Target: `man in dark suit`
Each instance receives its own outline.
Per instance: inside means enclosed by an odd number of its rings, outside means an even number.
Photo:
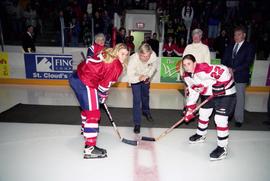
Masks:
[[[33,27],[34,26],[31,25],[27,26],[27,31],[23,34],[22,41],[22,45],[24,52],[29,53],[34,52],[36,51],[34,42],[33,31]]]
[[[244,27],[237,27],[234,31],[234,44],[229,45],[226,49],[224,55],[223,59],[221,61],[222,64],[225,65],[230,68],[233,73],[235,81],[237,94],[236,92],[237,99],[237,103],[236,103],[234,116],[236,123],[235,121],[235,126],[240,127],[241,127],[244,121],[244,117],[245,97],[245,89],[248,84],[249,84],[250,78],[250,67],[252,66],[255,56],[255,49],[253,45],[245,40],[246,34]]]

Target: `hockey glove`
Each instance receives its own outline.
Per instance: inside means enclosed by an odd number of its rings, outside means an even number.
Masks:
[[[183,109],[182,114],[183,118],[186,114],[187,112],[187,107],[185,106]]]
[[[108,92],[106,91],[107,92],[102,92],[98,90],[98,100],[100,104],[104,104],[104,103],[106,100],[108,96]]]
[[[193,111],[196,107],[195,103],[194,105],[188,106],[187,106],[183,109],[185,110],[184,115],[185,113],[184,118],[185,122],[189,122],[191,120],[195,117],[195,113],[194,115]]]
[[[220,85],[215,84],[213,85],[212,86],[212,92],[214,96],[221,96],[225,95],[225,85],[224,84],[220,84]]]
[[[191,111],[187,111],[186,115],[185,116],[185,122],[188,122],[194,118],[195,116]]]

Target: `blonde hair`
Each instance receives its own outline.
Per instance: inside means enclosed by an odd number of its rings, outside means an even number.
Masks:
[[[141,54],[148,53],[148,52],[152,53],[152,49],[150,45],[147,43],[143,43],[143,45],[142,43],[138,49],[138,52]]]
[[[103,58],[104,56],[104,61],[105,63],[109,63],[113,62],[117,57],[118,59],[117,54],[121,49],[125,49],[128,50],[127,46],[125,44],[121,43],[120,43],[118,44],[113,48],[105,48],[102,53]],[[125,67],[127,64],[128,58],[126,58],[123,63],[124,63]]]

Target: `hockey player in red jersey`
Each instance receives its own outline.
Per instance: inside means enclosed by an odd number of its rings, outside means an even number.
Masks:
[[[93,44],[89,47],[87,49],[87,53],[86,62],[95,62],[97,63],[102,61],[100,55],[101,57],[101,52],[105,47],[105,38],[104,34],[100,33],[99,33],[95,35],[95,40]],[[81,111],[81,122],[82,120],[81,134],[83,134],[84,127],[86,122],[86,116],[84,111]]]
[[[99,104],[103,104],[107,98],[109,89],[111,85],[117,81],[123,70],[123,67],[126,63],[129,53],[129,52],[125,44],[118,44],[113,48],[104,49],[99,56],[101,57],[100,62],[93,59],[89,59],[82,62],[78,65],[77,71],[73,73],[69,80],[70,85],[74,91],[79,102],[81,108],[86,120],[83,131],[85,139],[84,159],[93,158],[103,158],[107,156],[107,151],[104,149],[96,147],[96,141],[99,130],[99,126],[100,114]]]
[[[217,133],[217,148],[213,150],[210,154],[210,160],[219,160],[227,157],[227,149],[229,133],[228,121],[228,117],[233,113],[235,102],[236,101],[235,96],[236,90],[234,85],[234,81],[231,73],[227,67],[222,65],[210,65],[206,63],[196,63],[195,57],[189,53],[188,55],[184,56],[182,60],[182,66],[184,70],[183,77],[184,80],[187,85],[188,94],[186,100],[186,106],[185,121],[188,122],[194,117],[191,110],[195,109],[198,98],[201,97],[202,101],[208,98],[209,96],[214,95],[214,98],[208,102],[199,109],[199,114],[198,125],[197,130],[195,134],[189,138],[189,143],[199,143],[205,141],[209,119],[214,109],[215,114],[214,117]]]

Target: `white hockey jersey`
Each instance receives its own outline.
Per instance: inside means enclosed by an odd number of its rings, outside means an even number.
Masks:
[[[224,85],[225,89],[225,95],[231,95],[236,93],[234,82],[232,75],[227,67],[223,65],[210,65],[206,63],[197,63],[195,68],[194,73],[189,73],[185,72],[184,75],[184,80],[187,85],[188,92],[186,100],[186,105],[187,107],[195,105],[200,95],[212,95],[212,86]]]

